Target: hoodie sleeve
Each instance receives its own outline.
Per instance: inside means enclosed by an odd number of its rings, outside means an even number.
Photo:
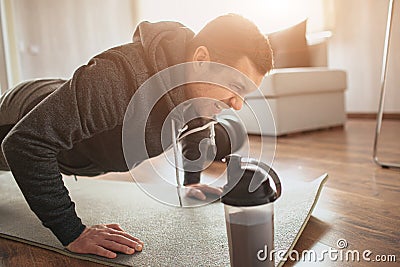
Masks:
[[[106,130],[113,128],[123,120],[124,112],[129,100],[128,92],[129,88],[136,87],[134,80],[127,75],[127,65],[123,57],[111,51],[94,58],[86,65],[79,68],[74,74],[72,79],[64,84],[38,105],[17,124],[2,143],[2,149],[8,164],[29,206],[42,222],[44,226],[49,228],[61,242],[65,246],[77,238],[85,228],[75,210],[75,205],[70,199],[68,190],[63,183],[56,158],[58,153],[62,150],[71,149],[73,144]]]

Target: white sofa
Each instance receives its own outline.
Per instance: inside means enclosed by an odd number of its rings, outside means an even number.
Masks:
[[[331,69],[327,67],[326,42],[309,46],[312,67],[275,69],[270,74],[265,77],[261,86],[261,91],[247,96],[243,109],[238,114],[245,126],[249,134],[255,134],[279,136],[291,133],[318,129],[336,126],[343,125],[346,119],[344,94],[346,87],[346,74],[343,70]],[[269,103],[269,110],[266,101]]]

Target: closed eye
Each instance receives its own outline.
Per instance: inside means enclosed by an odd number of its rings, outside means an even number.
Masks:
[[[242,86],[234,84],[230,84],[231,89],[237,93],[239,94],[244,92],[244,88]]]

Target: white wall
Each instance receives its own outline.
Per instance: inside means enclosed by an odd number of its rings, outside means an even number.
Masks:
[[[334,67],[341,68],[346,70],[348,74],[348,90],[346,94],[346,104],[348,112],[359,113],[373,113],[377,111],[380,91],[380,80],[384,42],[386,26],[388,6],[389,0],[334,0],[334,35],[330,41],[329,52],[329,66]],[[395,0],[392,34],[392,39],[389,57],[385,111],[389,113],[396,113],[400,112],[400,6],[400,0]]]
[[[165,20],[177,20],[196,31],[200,30],[205,23],[219,15],[232,12],[241,14],[255,22],[263,32],[271,32],[291,25],[309,16],[307,32],[313,32],[323,30],[332,30],[334,34],[329,43],[329,66],[346,70],[348,74],[348,89],[346,93],[346,107],[348,112],[359,113],[372,113],[377,111],[380,88],[380,77],[382,62],[382,57],[388,5],[389,0],[251,0],[247,1],[237,0],[205,0],[201,1],[185,0],[170,0],[166,1],[152,0],[141,0],[139,4],[139,19],[152,21]],[[400,112],[400,75],[396,75],[400,70],[400,13],[400,3],[396,3],[394,21],[387,87],[387,94],[385,106],[385,112]]]
[[[15,38],[17,69],[13,69],[16,79],[10,82],[11,86],[23,80],[47,77],[56,77],[69,78],[77,67],[88,62],[91,57],[107,49],[130,41],[137,22],[135,1],[129,0],[45,0],[1,0],[10,6],[7,16],[7,28],[13,29],[7,35],[9,43]]]
[[[322,30],[326,22],[324,18],[324,0],[248,0],[246,1],[240,0],[169,0],[165,1],[155,0],[141,0],[139,3],[139,19],[152,21],[169,20],[179,21],[196,32],[197,32],[210,20],[214,19],[215,17],[229,13],[237,13],[253,21],[262,31],[266,33],[287,27],[309,17],[308,26],[308,31],[317,31]]]
[[[70,77],[74,70],[94,55],[110,47],[130,41],[134,28],[139,20],[177,20],[197,31],[208,21],[219,15],[231,12],[242,14],[255,22],[263,32],[270,32],[288,26],[309,16],[308,32],[312,32],[327,29],[332,30],[334,34],[330,40],[329,53],[329,66],[346,70],[348,74],[348,87],[346,104],[348,112],[376,112],[378,105],[384,36],[385,32],[388,0],[251,0],[247,1],[237,0],[171,0],[165,1],[151,0],[1,0],[10,6],[7,21],[13,28],[15,42],[11,48],[15,49],[16,68],[14,68],[16,80],[11,81],[11,85],[22,80],[41,77]],[[385,107],[386,112],[400,112],[400,66],[400,0],[396,0],[389,68],[387,94]]]

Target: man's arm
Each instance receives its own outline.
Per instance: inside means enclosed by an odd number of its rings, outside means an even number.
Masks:
[[[194,162],[189,160],[195,160],[199,158],[201,153],[198,148],[200,141],[210,136],[210,132],[207,128],[206,130],[188,136],[182,140],[183,156],[188,160],[184,161],[185,178],[184,183],[185,186],[191,186],[192,190],[189,195],[201,199],[205,200],[205,193],[220,195],[222,192],[219,188],[211,187],[200,183],[201,171],[189,171],[195,169],[199,169],[199,164],[204,164],[204,162]],[[247,137],[247,134],[245,129],[235,117],[229,116],[222,116],[218,118],[218,123],[214,125],[216,150],[216,152],[214,160],[220,160],[239,149],[242,147]],[[210,121],[209,119],[196,119],[190,123],[189,128],[190,129],[204,125]],[[203,153],[204,153],[211,148],[203,144]],[[210,157],[206,160],[212,160],[210,153]]]
[[[222,189],[204,184],[200,183],[201,172],[207,161],[213,160],[209,155],[211,147],[208,139],[210,138],[210,128],[197,132],[187,136],[182,140],[182,149],[184,173],[184,185],[188,187],[187,196],[196,198],[202,200],[206,200],[206,194],[210,194],[220,196],[222,193]],[[188,130],[200,127],[211,121],[211,119],[202,118],[198,118],[188,122]]]
[[[182,139],[181,143],[182,145],[183,164],[184,172],[184,186],[188,185],[200,183],[201,171],[202,170],[207,158],[204,157],[202,161],[201,155],[208,152],[209,146],[207,140],[210,136],[210,129],[206,129],[201,131],[191,134]],[[187,131],[204,125],[210,121],[210,119],[202,118],[197,118],[187,123],[188,127]],[[205,140],[202,142],[200,141]]]
[[[77,238],[85,228],[75,211],[75,206],[69,196],[68,191],[63,183],[56,158],[59,151],[72,148],[73,144],[102,131],[114,128],[123,119],[124,111],[129,100],[128,89],[136,85],[133,80],[123,76],[126,71],[123,60],[110,53],[91,60],[88,65],[83,66],[76,71],[72,79],[59,88],[24,117],[13,129],[2,143],[2,148],[8,164],[20,188],[33,212],[37,215],[44,225],[53,232],[63,245],[67,245]]]

